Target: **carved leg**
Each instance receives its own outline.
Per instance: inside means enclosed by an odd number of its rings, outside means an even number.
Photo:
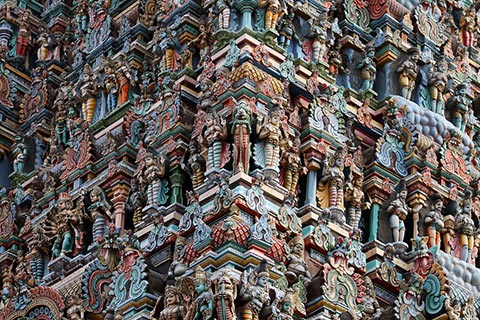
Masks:
[[[158,179],[156,179],[151,182],[151,204],[153,205],[157,205],[158,203],[158,199],[161,183],[162,182]]]
[[[104,237],[105,234],[106,222],[105,216],[101,214],[96,214],[93,225],[92,229],[93,237],[94,242],[98,243],[98,240]]]
[[[245,128],[243,128],[244,131],[242,135],[242,163],[243,173],[244,171],[247,175],[248,174],[249,168],[250,150],[250,146],[248,133],[247,133]]]
[[[73,246],[73,240],[71,232],[69,231],[64,234],[62,245],[61,255],[64,255],[72,252]]]
[[[222,15],[220,15],[221,18],[219,24],[220,28],[224,29],[228,29],[229,28],[230,14],[230,8],[227,7],[223,10]]]
[[[294,172],[292,176],[292,179],[290,188],[288,188],[290,193],[293,194],[295,193],[298,182],[299,177],[299,173],[298,172]]]
[[[271,144],[267,142],[266,142],[264,146],[265,158],[265,168],[269,168],[272,167],[273,161],[273,150],[274,146]]]
[[[215,141],[213,144],[213,167],[218,168],[220,168],[220,163],[222,147],[222,142],[220,141]]]
[[[328,190],[329,194],[329,207],[331,207],[336,206],[337,196],[337,188],[335,185],[331,184]]]
[[[405,227],[403,223],[404,222],[401,222],[399,228],[399,241],[403,242],[404,241],[405,231]]]
[[[400,224],[399,218],[397,215],[393,214],[390,217],[390,228],[392,229],[393,239],[394,242],[398,242],[400,237],[399,234],[399,222]]]
[[[271,10],[267,10],[265,16],[265,29],[272,29],[272,25],[273,13]]]
[[[96,105],[96,99],[92,97],[87,99],[86,103],[84,103],[83,108],[84,116],[85,120],[89,123],[93,121],[94,113]]]
[[[273,12],[272,12],[271,29],[275,29],[276,25],[276,24],[278,20],[279,15],[277,11]]]

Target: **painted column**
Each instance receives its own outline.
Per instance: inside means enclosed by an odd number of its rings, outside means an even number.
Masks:
[[[374,202],[372,205],[370,213],[369,224],[369,241],[377,240],[378,234],[379,216],[380,204]]]
[[[179,168],[177,167],[178,168],[174,169],[172,174],[170,178],[170,180],[172,184],[172,189],[170,197],[170,203],[176,203],[183,204],[182,189],[184,181],[184,177],[181,172]]]
[[[312,169],[310,169],[307,176],[307,182],[306,197],[304,205],[310,205],[315,206],[317,205],[316,200],[317,180],[317,171]]]
[[[236,7],[242,14],[242,28],[245,28],[252,29],[252,13],[257,7],[257,1],[255,0],[239,0],[237,1],[236,2]]]
[[[124,208],[126,200],[127,202],[129,191],[129,187],[125,184],[121,183],[117,184],[113,187],[113,196],[112,200],[113,208],[113,213],[115,221],[115,226],[117,231],[123,231],[125,220],[125,210]]]

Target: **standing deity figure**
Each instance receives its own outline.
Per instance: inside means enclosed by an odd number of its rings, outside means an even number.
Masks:
[[[444,227],[441,232],[442,236],[443,247],[443,251],[448,254],[451,254],[452,248],[450,242],[453,236],[454,238],[456,233],[455,228],[455,218],[459,212],[459,207],[457,201],[454,200],[449,202],[444,211],[445,214],[443,219]]]
[[[218,20],[219,28],[222,29],[229,29],[230,23],[230,17],[231,11],[230,6],[232,2],[231,0],[217,0],[215,3],[216,10],[218,11]]]
[[[117,61],[115,76],[118,83],[119,90],[118,91],[118,98],[117,105],[119,106],[128,101],[129,99],[130,87],[136,85],[134,78],[133,79],[132,71],[129,64],[125,59],[125,55],[121,54],[118,58],[118,63]]]
[[[470,262],[472,250],[474,243],[474,235],[475,225],[472,216],[473,202],[471,198],[471,193],[467,190],[464,197],[463,204],[461,211],[458,212],[455,218],[455,230],[459,235],[459,240],[461,247],[461,260],[468,262]]]
[[[163,71],[173,70],[176,69],[175,60],[175,45],[174,36],[175,32],[169,28],[160,28],[155,31],[154,36],[155,49],[154,50],[159,56],[160,62],[160,70]],[[153,61],[155,63],[157,59]]]
[[[169,268],[168,276],[176,278],[181,276],[189,269],[185,261],[185,256],[188,244],[188,240],[184,237],[178,236],[175,243],[174,253],[173,260]]]
[[[105,195],[103,191],[99,186],[96,186],[90,191],[89,198],[90,199],[84,199],[88,205],[88,200],[89,200],[90,204],[85,208],[88,212],[93,220],[92,232],[94,241],[96,244],[100,240],[104,238],[106,232],[107,222],[111,221],[113,216],[110,210],[111,208],[110,204],[107,201]]]
[[[12,147],[12,154],[14,159],[13,164],[13,168],[14,172],[19,173],[24,173],[26,158],[27,160],[27,147],[25,143],[24,138],[22,135],[18,134],[15,137],[15,141]]]
[[[284,273],[290,285],[292,285],[300,281],[306,288],[311,281],[312,277],[309,271],[305,261],[304,254],[304,241],[302,236],[296,236],[291,239],[288,245],[290,249],[290,253],[287,257],[287,271]]]
[[[130,194],[125,205],[125,210],[129,212],[133,212],[133,220],[134,226],[138,226],[142,221],[142,211],[146,203],[146,196],[141,187],[141,186],[136,179],[131,179],[131,189]]]
[[[83,300],[80,298],[74,295],[69,295],[66,300],[66,305],[67,309],[65,312],[68,320],[84,320],[85,318],[85,310],[83,306]]]
[[[183,170],[187,172],[191,179],[193,188],[196,188],[200,186],[204,183],[204,175],[206,167],[205,160],[201,154],[201,148],[199,143],[197,139],[191,138],[189,145],[189,156],[187,160],[184,155],[184,160],[180,163]]]
[[[50,49],[53,45],[54,41],[49,31],[46,27],[40,25],[39,30],[39,34],[36,43],[38,45],[37,56],[39,61],[44,61],[51,60],[52,58],[52,53]]]
[[[144,168],[138,178],[142,185],[146,185],[147,201],[147,206],[154,205],[162,204],[166,202],[159,198],[164,197],[164,191],[160,189],[164,187],[161,179],[165,176],[166,171],[167,159],[163,155],[159,157],[152,151],[148,151],[145,157],[145,163]]]
[[[420,57],[420,51],[416,48],[411,48],[406,52],[410,54],[409,58],[400,65],[397,70],[399,74],[399,80],[402,90],[402,96],[408,100],[411,100],[413,90],[414,90],[419,69],[417,64]]]
[[[117,105],[117,97],[119,89],[117,79],[115,75],[115,64],[113,60],[109,58],[105,58],[102,62],[103,68],[104,73],[105,71],[105,77],[103,81],[103,85],[105,89],[106,97],[106,109],[107,113],[113,111]]]
[[[29,44],[31,39],[30,22],[30,16],[31,14],[29,10],[25,10],[19,13],[19,19],[14,19],[11,15],[11,9],[9,5],[6,5],[7,14],[6,19],[10,22],[14,24],[18,25],[17,39],[16,48],[16,53],[17,57],[25,58]]]
[[[199,82],[200,92],[198,107],[203,110],[207,110],[211,108],[213,106],[214,100],[214,95],[212,90],[213,82],[213,81],[206,77],[202,77]]]
[[[30,262],[30,268],[31,268],[35,283],[40,283],[44,275],[45,259],[46,253],[49,249],[48,248],[47,238],[44,232],[44,229],[39,225],[37,225],[32,228],[32,237],[28,244],[29,252],[27,256]]]
[[[321,14],[318,18],[312,18],[307,21],[310,26],[310,31],[308,35],[312,40],[312,62],[319,62],[324,60],[324,57],[327,50],[328,37],[327,32],[327,18],[325,14]]]
[[[152,320],[184,320],[187,313],[186,307],[181,304],[180,297],[181,293],[178,288],[172,285],[167,285],[165,290],[164,305],[165,305],[164,309],[160,311],[161,306],[161,296],[157,301],[155,306],[150,315]]]
[[[441,231],[443,230],[444,226],[442,211],[443,205],[443,199],[441,195],[437,193],[432,195],[431,200],[430,211],[425,215],[424,222],[427,227],[428,247],[438,246],[440,249],[441,239]]]
[[[264,307],[268,306],[270,302],[268,278],[269,280],[269,273],[267,269],[267,260],[262,260],[257,268],[253,272],[248,275],[244,272],[242,276],[242,283],[239,295],[241,304],[240,310],[241,320],[259,320],[259,316]]]
[[[252,124],[252,112],[247,102],[241,101],[236,104],[233,112],[232,133],[234,140],[234,156],[233,167],[234,173],[243,172],[248,174],[249,170],[250,154],[250,136]]]
[[[353,169],[350,175],[350,178],[345,187],[345,200],[348,205],[348,214],[347,223],[355,229],[358,228],[362,213],[362,209],[368,209],[371,203],[365,202],[365,194],[363,191],[363,182],[364,178],[363,171]]]
[[[88,123],[92,122],[97,101],[96,97],[98,93],[98,84],[97,79],[92,70],[91,66],[87,63],[84,67],[83,74],[80,83],[80,97],[82,101],[82,107],[83,119],[87,121]]]
[[[466,127],[467,121],[467,117],[471,101],[468,96],[468,89],[466,83],[460,83],[455,89],[454,95],[447,101],[446,109],[450,111],[450,120],[460,131],[464,132]]]
[[[374,61],[375,53],[375,47],[371,46],[367,46],[365,55],[363,59],[356,67],[357,70],[362,70],[360,75],[363,82],[361,87],[360,91],[364,92],[372,89],[376,78],[376,65]]]
[[[405,221],[409,213],[414,213],[412,208],[407,205],[406,200],[408,191],[404,180],[400,180],[396,188],[396,193],[395,198],[390,204],[387,208],[387,214],[390,215],[390,228],[392,229],[393,239],[394,242],[403,242],[405,233]],[[421,207],[416,209],[420,210]]]
[[[208,169],[220,169],[222,150],[223,142],[227,136],[227,131],[226,124],[225,120],[220,118],[216,113],[206,113],[205,116],[205,130],[203,133],[203,140],[206,145],[208,149]]]
[[[278,0],[260,0],[258,4],[260,8],[265,8],[265,16],[264,27],[266,30],[271,29],[275,29],[277,21],[281,15],[283,9],[282,6],[281,2]]]
[[[448,65],[445,60],[442,59],[436,63],[434,71],[430,75],[428,82],[430,95],[432,100],[430,106],[430,110],[436,113],[443,115],[444,111],[445,104],[444,95],[445,90],[448,83],[447,75]]]
[[[278,170],[279,163],[280,157],[280,143],[282,142],[284,134],[281,129],[281,114],[277,104],[274,108],[266,118],[263,122],[260,118],[258,122],[257,127],[258,138],[265,141],[264,148],[265,164],[265,168],[273,168]]]
[[[192,40],[187,44],[187,48],[197,48],[199,51],[200,61],[205,61],[210,55],[210,48],[212,41],[212,35],[211,37],[213,25],[210,21],[203,17],[198,23],[199,33],[197,37]]]
[[[288,191],[291,195],[295,194],[299,178],[301,174],[306,174],[308,171],[306,167],[302,166],[302,162],[300,154],[300,148],[301,142],[298,136],[293,140],[288,140],[286,149],[282,155],[281,163],[284,168],[284,186]]]
[[[237,296],[237,287],[235,279],[231,273],[227,270],[221,268],[220,274],[215,283],[215,291],[214,298],[217,314],[218,319],[227,320],[237,320],[234,302]]]
[[[279,32],[278,43],[281,47],[287,50],[289,46],[292,39],[293,38],[298,41],[299,39],[295,32],[295,27],[293,23],[294,16],[294,12],[290,10],[289,11],[289,12],[281,18],[279,23],[278,24],[277,28]]]
[[[344,149],[341,147],[337,147],[334,155],[330,157],[328,164],[324,166],[322,178],[321,176],[317,191],[317,196],[321,208],[338,207],[342,209],[344,208],[344,189],[343,191],[345,177],[343,172],[344,168],[344,158],[345,160]]]
[[[87,32],[87,29],[89,21],[89,7],[88,0],[78,0],[77,3],[76,11],[77,29],[79,34],[81,35]]]
[[[194,285],[195,283],[195,290],[198,295],[196,299],[193,302],[193,308],[190,310],[194,313],[191,319],[198,320],[212,320],[214,307],[213,296],[212,292],[210,288],[210,282],[206,273],[200,265],[195,270]]]
[[[268,320],[294,320],[293,315],[295,311],[295,307],[296,303],[295,300],[299,300],[295,298],[296,294],[292,288],[288,288],[285,293],[283,297],[275,300],[272,304],[272,315]]]
[[[77,246],[77,250],[81,245],[81,233],[78,227],[80,222],[80,217],[74,209],[74,204],[70,195],[63,191],[59,196],[57,203],[58,209],[58,213],[56,216],[56,220],[53,226],[46,226],[45,228],[47,233],[51,234],[56,238],[52,247],[52,259],[62,255],[71,254],[73,251],[75,243]]]
[[[459,26],[461,31],[461,38],[463,45],[468,47],[473,45],[474,39],[474,34],[477,24],[476,22],[477,20],[475,9],[475,5],[472,5],[471,7],[464,9],[461,17],[459,22]]]

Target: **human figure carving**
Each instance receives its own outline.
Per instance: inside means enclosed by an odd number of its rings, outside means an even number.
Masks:
[[[265,140],[264,148],[265,160],[265,168],[275,168],[278,170],[280,155],[280,143],[283,139],[283,133],[280,126],[281,117],[280,112],[277,108],[276,110],[272,110],[265,120],[264,122],[259,119],[259,123],[257,128],[259,139]]]
[[[473,202],[471,198],[471,192],[467,190],[465,194],[461,211],[458,212],[455,218],[455,230],[459,235],[459,239],[461,247],[461,260],[468,262],[470,262],[471,255],[474,242],[474,237],[475,225],[471,215],[473,207]]]
[[[420,57],[420,51],[416,48],[411,48],[406,52],[410,54],[409,58],[400,65],[397,70],[399,74],[399,80],[402,90],[402,96],[408,100],[410,100],[412,96],[412,93],[415,87],[416,83],[417,76],[419,71],[417,64]]]
[[[317,191],[317,195],[321,208],[337,207],[344,208],[344,181],[345,177],[343,172],[344,166],[344,153],[342,147],[338,147],[334,155],[330,159],[328,163],[324,168]]]
[[[232,134],[234,138],[234,158],[233,165],[234,173],[242,172],[247,173],[249,172],[250,153],[250,137],[252,122],[252,112],[246,101],[241,101],[236,104],[233,113]]]
[[[241,320],[259,320],[259,316],[264,307],[265,307],[270,303],[270,299],[268,291],[269,287],[268,283],[269,275],[267,268],[267,261],[263,260],[257,268],[248,276],[245,272],[242,277],[242,285],[239,294],[240,302],[243,304],[240,308]]]
[[[364,57],[362,61],[355,68],[362,71],[360,75],[363,82],[361,87],[360,91],[364,92],[372,89],[376,78],[376,65],[374,61],[375,53],[375,48],[372,46],[368,46]]]
[[[390,215],[390,228],[392,229],[393,239],[394,242],[403,242],[405,234],[405,221],[409,213],[414,213],[419,211],[422,207],[421,205],[416,207],[415,212],[406,202],[408,191],[404,180],[400,180],[396,188],[396,193],[395,198],[390,204],[387,208],[387,214]]]
[[[448,81],[446,73],[448,69],[448,65],[445,60],[439,60],[436,65],[434,71],[430,76],[428,82],[429,86],[429,90],[432,101],[431,102],[430,110],[436,113],[443,115],[445,105],[444,94]]]
[[[441,195],[436,192],[431,198],[431,205],[430,210],[427,214],[424,219],[424,223],[425,223],[427,227],[428,243],[428,247],[432,247],[436,245],[436,246],[440,247],[441,242],[441,238],[440,236],[441,232],[444,227],[442,212],[443,204],[443,199]]]

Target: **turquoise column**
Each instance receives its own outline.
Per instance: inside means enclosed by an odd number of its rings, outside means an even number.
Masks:
[[[304,205],[309,205],[316,206],[316,199],[317,179],[317,171],[315,170],[310,169],[307,176],[307,182],[306,197]]]
[[[183,188],[184,178],[179,168],[176,168],[172,174],[170,180],[172,185],[170,199],[170,204],[172,203],[176,203],[183,204],[183,200],[182,196]]]
[[[378,235],[379,215],[380,205],[377,203],[373,203],[371,209],[369,221],[369,239],[367,240],[371,241],[376,240]]]
[[[257,0],[237,0],[235,4],[236,8],[242,13],[242,28],[245,28],[252,29],[252,14],[255,9],[257,9]]]

